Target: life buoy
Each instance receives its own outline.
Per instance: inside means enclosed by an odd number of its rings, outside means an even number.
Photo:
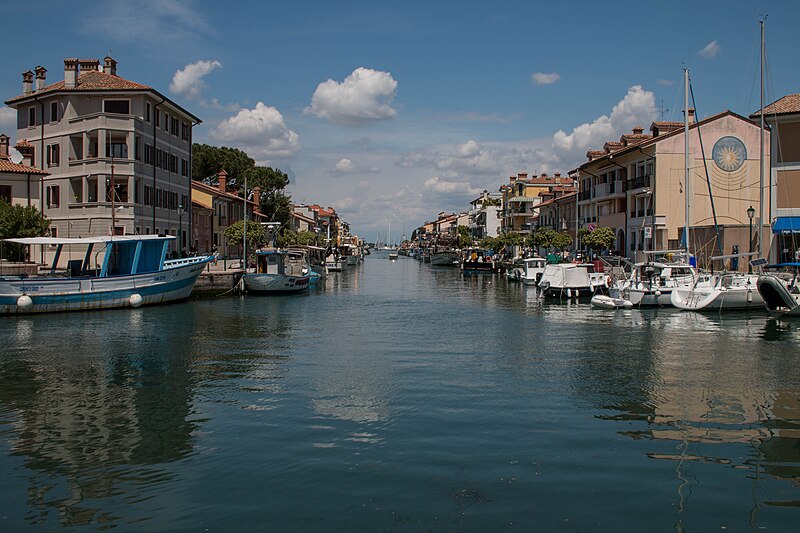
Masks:
[[[610,275],[606,275],[605,280],[605,284],[607,288],[610,288],[612,285],[612,279]]]

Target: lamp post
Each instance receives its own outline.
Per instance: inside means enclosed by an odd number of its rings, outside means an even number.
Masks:
[[[184,206],[181,204],[178,205],[179,223],[179,238],[180,248],[179,253],[182,253],[184,246],[184,241],[182,231],[182,217],[184,213]]]
[[[752,247],[753,239],[753,221],[755,214],[755,209],[751,206],[746,210],[749,221],[749,247],[748,251],[752,254],[753,250],[753,245]],[[750,263],[751,256],[748,256],[748,273],[752,273],[752,266]]]

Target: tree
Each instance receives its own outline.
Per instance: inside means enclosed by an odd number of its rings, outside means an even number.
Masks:
[[[570,234],[558,232],[550,228],[542,227],[538,227],[534,232],[529,239],[529,243],[533,246],[544,248],[549,251],[552,248],[561,251],[571,246],[573,240]]]
[[[213,146],[194,143],[192,150],[192,179],[214,183],[218,172],[223,169],[227,172],[232,184],[243,184],[244,175],[255,168],[255,161],[244,152],[235,148]]]
[[[11,205],[4,200],[0,200],[0,239],[34,237],[46,236],[51,222],[43,218],[40,212],[33,206],[29,207],[17,205]],[[2,244],[2,258],[10,260],[21,260],[26,246],[8,242]]]
[[[470,229],[466,226],[461,225],[457,227],[458,237],[458,247],[463,248],[471,246],[473,242],[473,238]]]
[[[316,233],[307,231],[296,232],[292,230],[286,230],[278,237],[277,241],[278,247],[286,247],[295,245],[306,246],[310,246],[315,245],[318,237]]]
[[[253,245],[261,244],[265,243],[267,239],[267,235],[263,226],[256,222],[249,220],[247,226],[247,238],[248,246]],[[244,227],[244,220],[239,220],[228,226],[223,232],[229,244],[236,246],[243,243]]]
[[[504,247],[500,242],[499,238],[488,236],[481,239],[480,244],[480,248],[489,249],[498,252]]]
[[[585,228],[579,230],[579,235],[582,243],[592,251],[598,252],[604,249],[610,249],[613,245],[616,239],[615,233],[613,229],[606,227],[596,227],[592,232]]]
[[[552,246],[558,250],[562,251],[571,246],[573,242],[573,239],[571,235],[567,233],[554,232],[555,234],[552,240]]]

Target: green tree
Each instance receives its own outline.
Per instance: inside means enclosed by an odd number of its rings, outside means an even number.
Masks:
[[[573,242],[573,238],[570,234],[566,233],[555,232],[555,234],[552,240],[552,246],[558,250],[562,251],[571,246]]]
[[[17,205],[11,205],[4,200],[0,200],[0,239],[15,238],[38,237],[47,235],[51,221],[42,217],[41,213],[33,206],[29,207]],[[2,258],[10,260],[24,260],[25,245],[6,242],[2,244]]]
[[[223,169],[227,172],[231,185],[242,185],[244,176],[255,168],[255,161],[244,152],[235,148],[213,146],[194,143],[192,150],[192,179],[214,183],[218,172]]]
[[[579,230],[579,234],[582,244],[594,252],[598,252],[604,249],[610,249],[613,245],[616,239],[615,234],[613,229],[606,227],[596,227],[592,232],[585,228]]]
[[[248,247],[266,243],[267,235],[263,226],[256,222],[248,219],[247,228],[247,237]],[[244,220],[239,220],[230,225],[224,230],[224,234],[229,244],[234,246],[242,244],[244,233]]]
[[[499,238],[495,237],[488,236],[481,239],[480,244],[480,248],[489,249],[498,252],[503,248],[503,246],[500,241]]]
[[[473,238],[470,229],[466,226],[461,225],[457,227],[458,237],[458,247],[463,248],[471,246],[473,243]]]

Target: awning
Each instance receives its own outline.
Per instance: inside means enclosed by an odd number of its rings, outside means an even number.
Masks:
[[[800,216],[791,216],[789,217],[778,217],[772,227],[773,234],[785,234],[800,233]]]

